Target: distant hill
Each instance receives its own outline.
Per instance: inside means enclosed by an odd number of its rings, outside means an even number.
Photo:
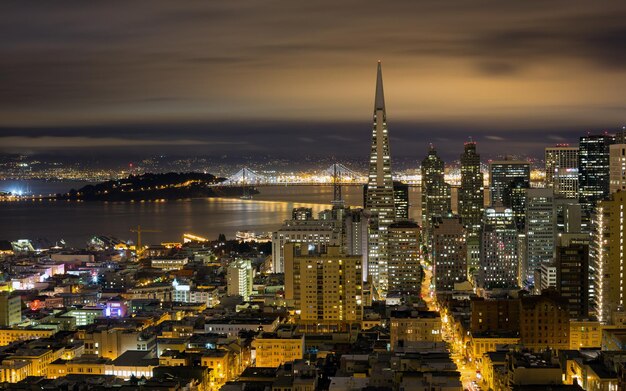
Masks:
[[[57,194],[57,198],[62,199],[93,201],[133,201],[167,199],[197,198],[227,196],[237,196],[242,194],[242,187],[223,187],[217,188],[210,186],[222,182],[225,178],[218,178],[210,174],[193,172],[187,173],[172,173],[132,175],[123,179],[106,181],[95,185],[87,185],[77,190],[73,189],[65,194]],[[252,189],[250,193],[256,193]]]

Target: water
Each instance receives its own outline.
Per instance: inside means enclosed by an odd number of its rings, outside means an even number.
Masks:
[[[144,229],[160,231],[141,235],[145,243],[181,241],[183,233],[191,233],[215,240],[221,232],[232,239],[238,230],[248,230],[258,232],[273,231],[279,228],[283,220],[291,218],[291,210],[295,207],[311,207],[315,214],[329,208],[333,193],[332,186],[275,186],[258,188],[261,194],[255,195],[251,201],[234,198],[216,198],[176,200],[162,202],[122,203],[51,201],[0,203],[0,240],[33,239],[46,239],[53,242],[64,239],[69,246],[83,247],[88,239],[95,235],[110,235],[125,240],[136,240],[136,236],[129,230],[139,224]],[[345,186],[343,192],[347,205],[362,206],[362,186]],[[419,219],[419,189],[411,187],[410,202],[414,205],[410,211],[413,218]],[[66,183],[58,184],[48,183],[48,192],[63,192],[69,190]],[[73,183],[69,186],[77,188],[81,185]]]

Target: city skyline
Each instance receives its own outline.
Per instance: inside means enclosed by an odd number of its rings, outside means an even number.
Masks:
[[[515,142],[517,152],[540,157],[546,143],[575,142],[580,133],[617,130],[622,124],[624,91],[615,87],[626,80],[620,55],[626,7],[618,2],[603,3],[601,8],[587,3],[552,1],[539,8],[524,4],[508,5],[487,1],[475,6],[456,2],[454,9],[429,2],[399,2],[379,13],[366,4],[349,2],[341,4],[322,3],[301,6],[262,7],[254,3],[178,5],[158,3],[126,5],[125,12],[112,5],[41,6],[35,11],[20,3],[6,4],[1,17],[9,38],[0,45],[6,97],[0,104],[0,152],[51,152],[69,154],[130,154],[134,152],[183,154],[188,152],[258,154],[276,150],[297,156],[304,151],[362,157],[368,145],[361,135],[368,127],[370,68],[379,58],[387,64],[387,85],[394,121],[392,147],[396,156],[419,155],[430,142],[437,146],[474,137],[486,157]]]

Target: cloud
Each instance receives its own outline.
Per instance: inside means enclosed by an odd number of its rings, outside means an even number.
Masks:
[[[489,135],[484,137],[485,139],[495,141],[505,141],[505,138],[500,136]]]
[[[160,146],[179,146],[202,145],[237,145],[246,144],[242,142],[207,141],[186,139],[168,140],[128,139],[105,137],[58,137],[52,136],[30,137],[8,136],[10,137],[0,137],[0,145],[6,150],[14,148],[53,149],[66,148],[119,147],[137,147]]]

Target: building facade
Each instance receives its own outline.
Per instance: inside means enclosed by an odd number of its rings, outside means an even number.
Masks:
[[[461,217],[457,216],[447,216],[433,219],[432,240],[433,279],[436,291],[453,291],[455,283],[459,283],[467,280],[467,256],[466,231]]]
[[[460,156],[461,170],[461,184],[458,193],[458,212],[462,219],[463,224],[469,232],[478,232],[480,227],[484,211],[484,187],[483,176],[480,165],[480,156],[476,151],[476,142],[466,142],[464,146],[464,153]]]
[[[387,228],[395,219],[395,207],[388,131],[383,86],[381,63],[379,62],[378,67],[372,133],[372,140],[365,208],[371,213],[368,252],[368,272],[381,295],[385,296],[388,286],[388,274],[387,270],[388,254],[388,241]]]
[[[545,148],[545,163],[546,177],[545,181],[546,187],[554,190],[555,196],[566,198],[578,198],[578,147],[571,147],[568,145],[558,145]]]

